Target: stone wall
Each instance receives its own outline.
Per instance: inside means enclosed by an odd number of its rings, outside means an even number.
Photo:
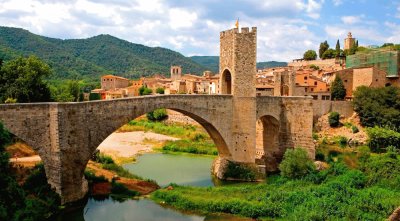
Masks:
[[[340,101],[320,100],[313,100],[312,102],[313,110],[313,114],[314,122],[316,122],[318,118],[322,116],[331,112],[337,112],[347,118],[352,116],[354,112],[353,108],[352,103],[351,101]]]
[[[302,148],[306,150],[311,158],[315,158],[315,147],[312,138],[312,130],[313,114],[312,99],[303,97],[257,97],[257,120],[267,117],[271,119],[266,125],[264,122],[264,128],[258,127],[257,135],[262,135],[261,129],[272,131],[275,126],[271,125],[274,122],[279,122],[278,125],[277,133],[270,136],[277,136],[277,141],[273,140],[270,142],[266,142],[264,148],[264,157],[263,159],[266,165],[266,171],[275,171],[280,163],[287,148]],[[277,144],[273,145],[275,141]]]

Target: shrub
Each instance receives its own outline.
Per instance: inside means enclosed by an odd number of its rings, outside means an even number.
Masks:
[[[254,168],[250,166],[244,165],[246,164],[237,163],[230,161],[228,161],[227,168],[224,175],[224,179],[235,179],[252,181],[256,180],[258,175],[256,172],[257,168]]]
[[[338,136],[336,139],[336,143],[341,147],[343,148],[347,146],[348,138],[343,136]]]
[[[113,159],[109,156],[99,153],[101,152],[96,152],[96,153],[94,157],[94,161],[102,164],[113,164],[115,163]]]
[[[90,93],[89,95],[89,99],[90,101],[97,100],[101,100],[101,95],[98,93]]]
[[[139,94],[140,96],[151,95],[153,93],[152,89],[148,88],[144,86],[143,86],[139,88]]]
[[[359,132],[359,131],[358,127],[357,127],[353,125],[351,128],[352,129],[352,133],[354,133],[354,134]]]
[[[160,121],[166,119],[168,117],[166,109],[162,108],[161,109],[157,109],[153,111],[146,114],[147,119],[151,121]]]
[[[165,92],[164,88],[157,88],[156,91],[157,94],[164,94]]]
[[[354,109],[358,114],[360,118],[361,123],[363,126],[372,127],[376,126],[383,127],[388,127],[393,130],[400,131],[400,89],[392,86],[380,88],[371,88],[364,86],[360,86],[353,93],[354,97],[353,101]]]
[[[288,149],[285,153],[282,161],[279,167],[282,176],[293,179],[303,177],[313,171],[315,171],[315,166],[313,162],[309,157],[307,152],[304,149],[300,148],[297,148],[293,149]]]
[[[370,157],[365,164],[361,169],[364,171],[367,176],[368,181],[368,185],[372,185],[377,184],[383,187],[396,188],[394,189],[400,190],[400,186],[398,182],[400,177],[400,160],[393,156],[393,155],[389,153],[387,154],[383,154]]]
[[[93,172],[85,170],[84,173],[84,177],[85,175],[86,181],[87,179],[89,183],[95,183],[108,182],[108,181],[103,175],[99,176],[96,176]]]
[[[318,141],[319,137],[317,133],[312,133],[313,140]]]
[[[320,69],[320,67],[314,64],[311,64],[310,67],[311,69],[318,70]]]
[[[339,122],[340,116],[341,115],[337,112],[331,112],[329,115],[328,120],[329,124],[331,127],[335,127],[339,126],[340,120]]]
[[[323,152],[321,150],[317,149],[315,159],[318,161],[325,161],[325,156]]]
[[[368,144],[372,151],[375,152],[384,152],[388,146],[393,146],[397,148],[400,148],[400,133],[397,132],[392,130],[375,126],[374,128],[367,128],[366,131],[368,135],[369,139],[368,140]]]

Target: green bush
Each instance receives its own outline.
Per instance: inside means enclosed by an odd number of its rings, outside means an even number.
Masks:
[[[339,146],[343,148],[347,146],[348,138],[343,136],[340,136],[336,137],[336,142]]]
[[[368,144],[372,151],[375,152],[385,152],[386,148],[389,146],[393,146],[397,148],[400,148],[400,133],[392,130],[375,126],[374,128],[367,128],[366,131],[368,135],[369,139],[368,140]]]
[[[294,149],[288,149],[285,153],[282,161],[280,165],[279,164],[279,168],[283,177],[291,178],[292,179],[301,178],[314,171],[315,171],[315,166],[313,162],[309,157],[307,152],[304,149],[300,148],[296,148]]]
[[[320,67],[314,64],[311,64],[310,67],[311,69],[318,70],[320,69]]]
[[[139,94],[140,96],[151,95],[153,93],[152,89],[145,87],[147,86],[143,86],[139,88]]]
[[[108,182],[108,181],[103,175],[99,176],[96,176],[93,172],[85,170],[84,173],[84,177],[85,175],[86,181],[87,179],[89,183],[97,183]]]
[[[167,118],[168,117],[166,109],[162,108],[163,109],[157,109],[151,112],[148,112],[146,115],[147,119],[151,121],[161,121]]]
[[[317,149],[315,159],[318,161],[325,161],[325,155],[321,150]]]
[[[386,154],[382,154],[370,157],[366,162],[361,169],[365,172],[368,180],[367,182],[370,186],[374,185],[378,185],[385,188],[391,188],[395,189],[400,190],[400,185],[398,181],[400,181],[400,159],[390,153]]]
[[[109,156],[103,154],[99,152],[96,152],[94,159],[94,161],[102,164],[113,164],[115,163],[113,159]]]
[[[400,88],[391,86],[390,87],[376,88],[370,88],[365,86],[357,87],[356,91],[353,93],[354,97],[353,101],[354,109],[358,114],[362,125],[368,127],[373,127],[377,126],[390,128],[391,130],[400,131]]]
[[[228,161],[227,168],[224,174],[224,179],[233,179],[244,180],[253,181],[258,179],[260,175],[261,174],[257,174],[257,168],[254,168],[248,165],[246,165],[242,163],[237,163],[230,161]]]
[[[337,112],[331,112],[329,115],[328,120],[329,124],[331,127],[335,127],[339,126],[340,122],[339,120],[340,118],[340,114]]]
[[[353,135],[354,134],[359,132],[359,131],[358,127],[357,127],[353,125],[351,128],[352,130]]]
[[[97,100],[101,100],[101,95],[98,93],[90,93],[89,96],[89,100],[92,101]]]
[[[164,94],[165,92],[164,88],[157,88],[156,91],[157,94]]]

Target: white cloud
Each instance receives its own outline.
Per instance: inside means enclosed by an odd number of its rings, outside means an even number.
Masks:
[[[362,15],[358,16],[345,16],[341,17],[342,22],[347,25],[351,25],[353,24],[360,23],[365,17],[365,15]]]
[[[343,2],[342,0],[332,0],[332,1],[334,5],[334,6],[338,6],[344,3]]]
[[[386,26],[389,31],[385,33],[378,31],[379,21],[374,23],[360,16],[344,16],[335,24],[325,25],[326,19],[320,15],[326,0],[232,0],[228,3],[222,0],[185,1],[173,0],[73,0],[68,1],[58,0],[0,0],[0,25],[22,27],[34,33],[56,38],[84,38],[102,34],[109,34],[136,43],[152,46],[159,46],[178,51],[185,55],[219,55],[219,32],[234,27],[235,19],[240,16],[241,26],[258,26],[258,61],[273,60],[286,61],[301,57],[306,49],[317,49],[319,43],[327,38],[342,39],[346,36],[348,31],[354,32],[354,36],[365,41],[378,41],[397,40],[400,33],[399,28]],[[342,4],[344,0],[331,0],[335,6]],[[397,12],[400,18],[400,5]],[[342,16],[337,14],[333,16]]]
[[[176,8],[172,8],[174,9],[169,10],[169,24],[171,28],[175,30],[177,29],[184,28],[188,28],[192,27],[194,23],[197,19],[198,17],[196,13],[194,12],[190,12],[184,9]]]

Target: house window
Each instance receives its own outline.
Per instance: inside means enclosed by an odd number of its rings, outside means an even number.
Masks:
[[[304,80],[307,80],[307,76],[306,77],[305,75]]]
[[[314,85],[317,86],[317,81],[316,82],[315,80]]]
[[[309,88],[305,88],[305,92],[309,91],[307,89]]]
[[[318,100],[318,96],[316,95],[312,95],[312,96],[314,100]]]
[[[345,80],[343,81],[346,83],[349,81]]]
[[[314,88],[311,88],[311,92],[315,91],[314,90]]]

